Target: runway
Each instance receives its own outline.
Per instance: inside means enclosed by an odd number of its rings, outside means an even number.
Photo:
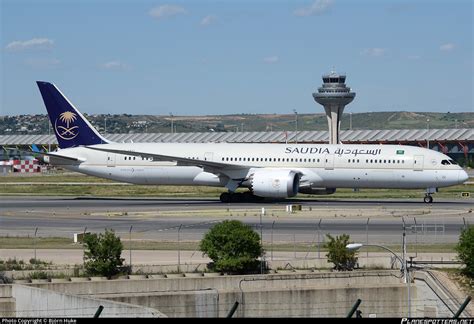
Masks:
[[[176,199],[154,198],[145,199],[123,198],[5,197],[0,200],[0,236],[32,236],[38,226],[38,236],[58,236],[72,238],[74,233],[89,232],[100,232],[109,227],[127,239],[131,225],[133,239],[176,241],[179,233],[181,241],[198,241],[216,223],[226,219],[238,219],[261,231],[265,241],[317,243],[323,241],[326,233],[333,235],[348,234],[355,240],[365,242],[368,236],[372,243],[400,243],[404,225],[409,240],[427,244],[438,243],[456,243],[463,225],[474,221],[472,200],[447,200],[439,199],[431,205],[423,204],[420,199],[396,200],[389,199],[380,201],[369,200],[339,199],[291,200],[276,202],[221,204],[217,199]],[[303,210],[293,213],[285,212],[288,204],[300,204]],[[260,214],[265,207],[265,215]]]

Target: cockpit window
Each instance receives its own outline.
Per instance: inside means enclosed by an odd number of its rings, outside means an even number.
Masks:
[[[454,165],[457,165],[457,162],[451,159],[450,158],[449,162]]]
[[[448,160],[442,160],[441,163],[443,165],[449,165],[450,164]]]

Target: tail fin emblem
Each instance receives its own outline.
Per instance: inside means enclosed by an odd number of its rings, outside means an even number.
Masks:
[[[61,113],[55,122],[55,131],[59,137],[65,140],[71,140],[75,138],[79,133],[78,126],[71,126],[77,120],[77,114],[69,111],[65,112]]]

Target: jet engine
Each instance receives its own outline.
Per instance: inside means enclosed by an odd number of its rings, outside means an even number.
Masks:
[[[251,189],[256,196],[272,198],[286,198],[295,196],[298,192],[300,179],[300,175],[296,172],[289,170],[258,170],[250,176]]]

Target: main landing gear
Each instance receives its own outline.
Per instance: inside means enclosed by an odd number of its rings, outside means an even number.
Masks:
[[[220,201],[224,203],[239,202],[254,202],[258,201],[263,200],[263,198],[256,196],[249,191],[242,193],[237,193],[225,192],[220,195]]]
[[[424,202],[430,204],[433,202],[433,197],[431,195],[436,192],[437,192],[437,188],[427,188],[426,191],[424,199]]]

